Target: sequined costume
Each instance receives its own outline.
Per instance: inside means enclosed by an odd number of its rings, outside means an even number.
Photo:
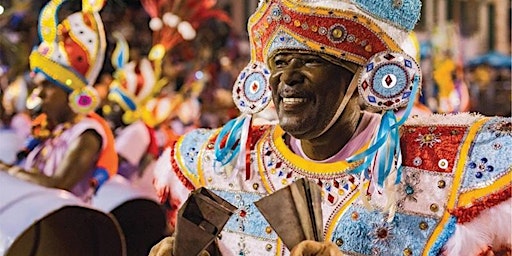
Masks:
[[[248,30],[251,47],[251,61],[239,75],[233,89],[233,100],[243,114],[217,130],[195,130],[185,135],[163,153],[156,166],[155,183],[160,198],[176,209],[187,199],[189,191],[204,185],[238,208],[220,234],[219,247],[223,255],[289,255],[288,251],[253,203],[300,178],[306,177],[322,187],[323,232],[325,240],[334,242],[345,255],[478,255],[504,250],[510,252],[511,238],[511,160],[506,156],[512,147],[511,118],[485,117],[477,114],[435,115],[407,119],[412,110],[421,80],[421,71],[408,47],[409,34],[419,18],[421,7],[420,0],[297,0],[263,0],[249,20]],[[339,119],[356,88],[360,100],[367,106],[382,113],[378,124],[359,127],[359,134],[371,134],[362,139],[356,135],[345,144],[332,162],[315,162],[302,157],[280,125],[262,126],[251,125],[252,116],[266,107],[274,92],[270,85],[271,72],[268,64],[280,53],[298,55],[302,53],[319,56],[353,73],[354,77],[346,89],[330,122],[315,138],[319,138]],[[405,106],[403,118],[396,118],[394,110]],[[287,74],[302,75],[295,66]],[[286,82],[281,78],[272,85]]]
[[[511,173],[511,163],[507,155],[512,149],[511,118],[489,118],[477,115],[462,114],[450,116],[436,115],[422,119],[413,118],[401,128],[402,145],[405,166],[402,180],[398,188],[398,209],[393,222],[387,223],[380,209],[385,201],[380,195],[374,195],[370,202],[375,210],[366,209],[360,199],[360,176],[349,173],[354,166],[344,161],[321,163],[306,160],[293,153],[283,139],[284,131],[278,126],[251,126],[253,142],[251,146],[251,178],[246,180],[246,172],[233,170],[214,163],[214,142],[219,130],[196,130],[180,138],[175,145],[166,150],[157,164],[157,172],[164,172],[166,178],[157,182],[169,184],[171,198],[166,199],[175,207],[184,202],[192,189],[202,186],[209,188],[239,208],[222,231],[220,240],[223,255],[286,255],[287,251],[253,203],[262,197],[289,184],[300,177],[306,177],[318,183],[323,191],[324,239],[334,241],[346,255],[435,255],[444,252],[448,255],[476,255],[491,248],[510,245],[510,225],[506,225],[510,219]]]
[[[86,117],[71,126],[64,124],[60,125],[54,129],[55,136],[51,136],[31,151],[27,157],[24,167],[27,171],[35,168],[48,176],[52,176],[61,162],[68,150],[70,145],[75,141],[87,130],[93,130],[101,136],[102,142],[102,150],[104,150],[108,142],[104,129],[101,124],[92,118]],[[93,177],[93,173],[94,169],[91,169],[90,173],[86,176],[69,191],[84,200],[90,186],[90,181]]]

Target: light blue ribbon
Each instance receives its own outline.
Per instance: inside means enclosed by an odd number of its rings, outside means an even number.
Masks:
[[[222,165],[226,165],[227,163],[231,162],[234,157],[237,156],[240,150],[240,143],[239,141],[241,137],[243,123],[246,117],[242,116],[235,119],[230,120],[224,125],[216,139],[214,146],[214,152],[216,160],[222,164]],[[220,146],[223,138],[227,136],[225,145],[221,150]]]
[[[393,110],[388,110],[383,114],[378,131],[371,143],[370,147],[364,151],[347,159],[347,162],[352,163],[364,159],[362,164],[350,172],[359,175],[362,171],[367,179],[369,177],[369,167],[375,159],[378,164],[379,170],[377,173],[377,184],[382,187],[386,178],[387,178],[392,170],[392,167],[395,156],[401,157],[401,152],[399,140],[399,128],[407,119],[411,112],[414,105],[417,92],[419,88],[419,76],[415,74],[413,82],[413,87],[411,91],[412,96],[409,100],[408,104],[401,119],[397,122],[396,116]],[[396,185],[400,182],[402,169],[401,163],[398,163],[397,172],[397,176],[395,182]]]

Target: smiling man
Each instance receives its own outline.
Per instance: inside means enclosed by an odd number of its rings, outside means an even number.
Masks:
[[[277,53],[269,58],[269,67],[272,73],[269,80],[276,109],[279,119],[279,125],[289,134],[291,139],[299,139],[303,149],[313,160],[323,160],[335,154],[347,143],[354,133],[362,116],[356,94],[346,96],[349,100],[341,116],[335,123],[330,122],[344,99],[349,85],[353,78],[356,66],[347,62],[342,66],[340,60],[336,64],[330,61],[327,55],[296,53],[284,51]],[[329,138],[330,135],[334,135],[336,140]]]
[[[251,61],[240,74],[233,88],[233,99],[243,114],[217,130],[200,129],[186,134],[163,153],[157,164],[155,185],[162,201],[167,201],[176,211],[186,200],[191,190],[204,186],[239,208],[220,232],[218,246],[222,255],[489,255],[498,252],[510,252],[511,160],[505,156],[512,148],[511,118],[489,118],[477,114],[439,115],[408,119],[421,83],[421,71],[416,63],[408,36],[419,18],[421,6],[420,0],[301,0],[262,0],[248,25],[251,47]],[[306,240],[289,249],[255,206],[255,202],[304,177],[321,186],[324,242]],[[272,98],[279,121],[279,125],[251,126],[251,115],[265,108]],[[168,255],[174,244],[173,238],[166,238],[153,248],[152,255]],[[359,101],[382,114],[360,111]],[[404,118],[398,119],[394,113],[398,108],[404,108]],[[276,209],[275,215],[283,211]]]

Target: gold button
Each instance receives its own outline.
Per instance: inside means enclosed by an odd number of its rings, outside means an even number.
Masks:
[[[269,251],[271,250],[273,246],[271,244],[267,244],[265,247],[266,250]]]
[[[412,250],[409,248],[405,248],[403,251],[403,255],[406,256],[412,256]]]
[[[281,179],[283,180],[281,181],[283,185],[285,185],[289,182],[285,179]]]
[[[265,229],[265,231],[268,235],[269,234],[272,232],[272,228],[269,226],[268,225]]]
[[[371,52],[372,50],[372,46],[370,45],[366,45],[364,49],[366,50],[364,51]]]
[[[338,240],[337,238],[335,242],[337,246],[342,246],[344,242],[343,241],[341,238],[338,238]]]
[[[209,181],[207,182],[212,182],[213,179],[210,177],[209,176],[207,180]]]
[[[354,212],[351,214],[351,217],[353,220],[357,220],[359,216],[360,215],[356,212]]]
[[[258,183],[254,183],[253,185],[253,189],[256,190],[259,188],[259,184]]]
[[[422,230],[426,230],[428,228],[428,224],[425,222],[423,221],[419,223],[419,228]]]
[[[294,26],[298,27],[301,26],[301,22],[297,20],[294,21]]]
[[[437,212],[439,210],[439,206],[436,204],[434,203],[430,205],[430,210],[433,212]]]
[[[213,143],[209,143],[207,146],[208,149],[213,149],[214,147]]]
[[[318,27],[314,25],[310,27],[311,29],[311,31],[316,32],[318,31]]]
[[[443,180],[439,180],[437,184],[438,188],[445,188],[446,184],[447,183]]]
[[[343,35],[343,31],[340,29],[334,29],[332,32],[332,36],[337,39],[341,38]]]

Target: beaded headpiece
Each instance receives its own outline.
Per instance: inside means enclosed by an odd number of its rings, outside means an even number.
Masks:
[[[378,109],[393,109],[405,105],[411,92],[409,84],[414,75],[420,75],[419,69],[413,58],[404,53],[403,44],[407,42],[409,33],[419,19],[421,7],[421,0],[303,0],[299,1],[285,0],[261,0],[257,10],[250,18],[248,27],[251,49],[251,62],[240,74],[233,90],[234,101],[243,113],[255,113],[263,109],[270,100],[270,89],[268,83],[269,72],[267,64],[267,60],[282,50],[292,50],[329,55],[331,61],[342,66],[355,73],[353,64],[366,68],[357,76],[360,95],[367,104]]]
[[[106,43],[103,25],[99,12],[104,5],[105,0],[82,0],[82,11],[71,14],[59,24],[58,22],[57,13],[61,6],[66,0],[51,0],[42,10],[39,17],[38,31],[41,41],[40,45],[33,50],[30,56],[30,68],[38,76],[51,81],[69,93],[69,104],[76,113],[89,113],[97,107],[99,100],[96,92],[92,87],[103,65]]]

